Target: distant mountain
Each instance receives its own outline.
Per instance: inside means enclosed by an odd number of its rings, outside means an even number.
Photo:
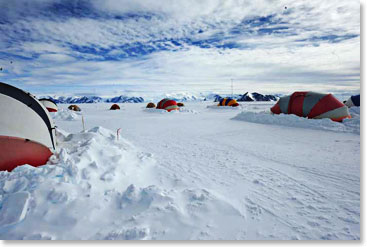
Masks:
[[[141,97],[129,97],[121,95],[121,96],[114,97],[109,99],[106,99],[105,102],[118,103],[139,103],[144,102],[144,99]]]
[[[219,95],[215,95],[213,96],[214,98],[214,102],[218,102],[224,97],[222,97]]]
[[[277,101],[277,96],[273,95],[265,95],[255,92],[254,92],[250,94],[247,92],[237,99],[237,100],[241,102],[242,101]]]
[[[240,95],[226,96],[214,95],[210,96],[214,99],[214,102],[218,102],[221,98],[227,97],[231,97],[235,99],[240,102],[244,102],[261,101],[277,101],[277,100],[279,96],[277,95],[265,95],[255,92],[249,94],[248,92],[244,93],[246,94]]]
[[[44,96],[39,98],[47,98],[52,100],[58,104],[70,104],[93,103],[97,103],[101,102],[110,103],[141,103],[146,101],[143,97],[137,97],[121,95],[120,96],[112,97],[86,96],[81,97],[79,96]],[[218,102],[221,98],[228,97],[233,97],[230,95],[221,95],[213,93],[205,95],[203,94],[199,94],[195,95],[186,93],[178,93],[174,94],[167,94],[159,96],[152,98],[148,98],[147,101],[155,102],[159,102],[162,98],[169,98],[174,100],[178,102],[195,101],[211,101]],[[251,93],[247,93],[243,94],[237,94],[232,96],[237,100],[241,102],[246,101],[276,101],[279,97],[279,95],[265,95],[255,92]]]
[[[249,93],[247,92],[239,98],[238,97],[237,101],[242,102],[251,102],[255,100],[247,94]]]
[[[71,104],[92,103],[106,102],[117,103],[137,103],[144,102],[144,99],[141,97],[129,97],[121,95],[116,97],[110,98],[104,98],[97,96],[93,96],[73,97],[66,97],[62,96],[53,98],[55,97],[48,96],[44,97],[52,100],[56,103],[59,104]]]

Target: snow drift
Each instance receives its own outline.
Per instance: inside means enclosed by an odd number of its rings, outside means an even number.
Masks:
[[[122,138],[118,142],[114,133],[101,127],[96,127],[82,133],[68,134],[59,130],[57,134],[60,149],[50,160],[47,165],[36,168],[26,165],[18,167],[12,172],[0,172],[0,239],[51,239],[55,240],[70,239],[103,239],[107,240],[124,239],[197,239],[218,238],[216,234],[227,233],[232,223],[243,224],[244,218],[240,212],[229,204],[219,199],[206,189],[192,189],[187,186],[170,189],[166,186],[162,188],[157,178],[158,169],[151,154],[138,151],[135,147]],[[214,227],[212,236],[202,229]],[[235,238],[235,231],[226,235],[230,238]],[[225,217],[214,217],[219,210]],[[211,219],[211,224],[207,225],[207,219]]]
[[[277,125],[289,127],[302,128],[311,129],[332,131],[341,132],[346,132],[360,134],[360,125],[359,108],[357,109],[353,109],[353,119],[344,119],[342,123],[335,122],[330,119],[310,119],[301,117],[291,114],[283,114],[275,115],[270,113],[266,111],[258,112],[254,112],[244,111],[240,113],[232,119],[237,120],[255,123],[273,125]]]

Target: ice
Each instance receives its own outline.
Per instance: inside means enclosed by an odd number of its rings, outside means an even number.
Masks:
[[[18,193],[14,193],[10,194],[7,198],[5,198],[2,204],[2,207],[0,211],[0,226],[5,227],[13,225],[18,223],[22,221],[26,216],[30,197],[30,193],[26,192],[16,192]]]

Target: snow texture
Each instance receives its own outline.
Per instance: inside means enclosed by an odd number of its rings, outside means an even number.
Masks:
[[[342,123],[336,122],[329,119],[311,119],[299,117],[295,115],[291,114],[272,114],[269,112],[252,112],[244,111],[239,114],[232,119],[237,120],[255,123],[273,125],[278,125],[288,127],[303,128],[324,130],[340,132],[360,133],[360,126],[359,113],[353,113],[353,119],[344,119]]]
[[[11,172],[0,172],[0,239],[61,240],[65,239],[106,240],[149,240],[248,239],[281,240],[292,239],[320,239],[353,240],[360,239],[360,152],[359,119],[359,108],[351,109],[352,119],[342,123],[336,123],[299,118],[295,121],[295,116],[274,116],[263,112],[274,103],[242,103],[238,110],[214,107],[212,102],[188,102],[183,110],[171,113],[144,108],[145,104],[128,104],[121,112],[107,111],[109,104],[83,104],[83,113],[88,131],[82,131],[81,121],[70,121],[68,117],[62,117],[68,105],[59,105],[60,112],[54,116],[57,127],[57,150],[46,165],[37,168],[27,165],[19,166]],[[117,128],[122,128],[117,140]]]

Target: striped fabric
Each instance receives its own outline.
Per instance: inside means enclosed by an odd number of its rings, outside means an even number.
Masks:
[[[321,118],[329,118],[335,121],[341,121],[345,118],[350,118],[349,112],[346,106],[335,98],[332,94],[325,94],[313,92],[294,92],[292,95],[281,97],[277,103],[271,109],[272,113],[277,114],[283,113],[286,114],[293,114],[301,117],[314,118],[316,119]]]
[[[235,107],[239,105],[235,99],[229,98],[224,98],[220,99],[218,106],[230,106]]]
[[[165,98],[167,99],[162,99],[157,105],[157,109],[163,109],[169,111],[169,112],[173,110],[177,110],[180,108],[177,106],[177,102],[171,99],[169,99]]]

